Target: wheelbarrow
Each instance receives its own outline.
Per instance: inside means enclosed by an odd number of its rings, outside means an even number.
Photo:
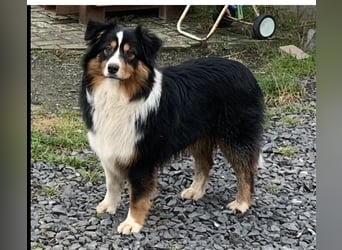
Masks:
[[[217,12],[213,14],[213,19],[217,18],[206,36],[202,37],[197,36],[188,32],[184,31],[181,26],[191,6],[192,5],[187,5],[181,15],[177,23],[177,30],[183,35],[195,40],[200,41],[204,41],[210,38],[211,36],[219,26],[228,26],[234,21],[244,24],[253,26],[253,34],[256,39],[267,39],[271,37],[274,33],[276,28],[276,24],[275,19],[273,16],[266,14],[260,14],[256,6],[253,5],[252,7],[256,17],[254,23],[243,20],[243,6],[235,5],[224,5],[221,10],[218,10],[219,6],[216,8]]]

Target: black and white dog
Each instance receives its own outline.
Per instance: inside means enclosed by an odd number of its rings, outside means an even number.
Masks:
[[[89,22],[85,35],[88,47],[83,59],[83,76],[80,97],[80,103],[84,121],[88,129],[88,137],[90,145],[102,162],[106,178],[106,195],[96,208],[98,213],[107,212],[114,214],[119,203],[125,180],[129,183],[130,206],[127,217],[118,227],[119,232],[125,234],[140,232],[150,207],[157,181],[157,169],[167,160],[185,150],[191,153],[194,158],[194,173],[192,185],[181,193],[181,198],[197,200],[204,196],[208,180],[209,172],[213,164],[212,152],[218,146],[232,166],[237,177],[237,198],[227,206],[233,211],[243,213],[251,206],[255,175],[261,159],[261,145],[263,128],[264,106],[262,92],[251,72],[239,62],[218,58],[204,58],[188,61],[180,65],[158,69],[155,66],[155,60],[162,43],[158,37],[139,26],[135,28],[125,28],[113,22],[107,23]]]

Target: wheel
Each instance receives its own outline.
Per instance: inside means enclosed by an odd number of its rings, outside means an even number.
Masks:
[[[219,27],[229,27],[233,21],[233,20],[230,19],[228,15],[224,15],[221,20],[218,26]],[[212,16],[214,22],[216,21],[223,7],[224,6],[216,6],[215,10]],[[236,17],[236,11],[233,7],[229,6],[228,6],[230,13],[232,17]]]
[[[253,25],[253,30],[254,34],[257,39],[266,39],[270,37],[274,34],[276,27],[276,23],[274,17],[270,15],[264,14],[260,14],[256,19]]]

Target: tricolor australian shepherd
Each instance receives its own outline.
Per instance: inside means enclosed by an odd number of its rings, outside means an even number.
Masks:
[[[130,206],[127,217],[118,227],[118,232],[125,234],[137,233],[141,230],[150,206],[157,183],[157,168],[173,156],[185,150],[191,153],[194,158],[194,173],[192,185],[181,193],[181,198],[199,200],[205,193],[210,169],[213,165],[212,152],[218,146],[232,166],[237,177],[237,199],[227,205],[234,212],[244,213],[251,206],[254,180],[261,153],[261,145],[263,126],[263,99],[261,90],[251,72],[239,62],[218,58],[206,58],[191,60],[177,66],[167,67],[159,69],[155,67],[155,60],[162,43],[158,37],[139,26],[135,28],[125,28],[113,22],[105,23],[89,22],[84,38],[88,43],[88,48],[82,62],[83,74],[80,97],[80,103],[84,121],[87,127],[89,143],[99,158],[104,169],[106,182],[106,195],[96,208],[97,213],[108,212],[114,214],[119,204],[125,180],[129,183]]]

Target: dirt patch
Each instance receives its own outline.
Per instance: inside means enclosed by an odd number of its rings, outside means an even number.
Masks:
[[[37,131],[41,133],[52,135],[57,133],[56,124],[58,124],[62,122],[64,120],[60,117],[56,117],[58,116],[52,117],[48,117],[36,115],[33,115],[35,116],[31,118],[31,125],[32,129]]]

